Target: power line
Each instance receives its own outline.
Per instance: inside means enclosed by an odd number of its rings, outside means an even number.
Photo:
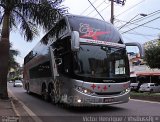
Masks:
[[[136,36],[139,35],[137,36],[141,36],[148,40],[150,40],[151,36],[152,38],[157,36],[157,34],[151,34],[153,35],[148,34],[140,33],[134,30],[133,32],[129,32],[129,34],[134,34],[134,32]],[[149,37],[150,37],[150,38],[149,39]]]
[[[135,31],[132,31],[135,33],[126,33],[128,34],[132,34],[141,36],[146,39],[148,40],[150,39],[145,36],[149,36],[156,37],[152,35],[142,34]],[[123,38],[125,38],[129,40],[133,40],[124,36],[126,35],[123,35]],[[121,22],[119,23],[123,23],[119,20],[117,20]],[[132,28],[126,27],[130,29]],[[134,39],[134,41],[135,41],[135,40]]]
[[[107,7],[103,8],[100,12],[104,11],[106,9],[110,6],[110,3]],[[98,14],[97,13],[93,16],[97,16]]]
[[[156,36],[145,34],[139,33],[135,31],[134,31],[131,33],[132,32],[126,34],[131,34],[132,34],[141,36],[147,39],[149,39],[145,36],[155,37]],[[130,29],[132,28],[126,27]],[[133,34],[133,32],[134,32],[134,33]]]
[[[141,17],[142,18],[134,19],[135,20],[129,21],[130,22],[122,21],[122,20],[119,20],[119,21],[125,22],[126,24],[124,24],[125,26],[123,26],[123,27],[126,27],[129,26],[130,24],[133,24],[133,25],[139,25],[139,24],[136,24],[137,22],[143,21],[143,19],[149,18],[158,14],[160,14],[160,10],[155,11],[149,14],[147,14],[147,16],[144,17]],[[160,28],[149,27],[149,26],[142,26],[142,27],[146,27],[152,29],[160,30]],[[121,27],[117,27],[117,28],[122,28],[122,26]],[[128,25],[125,25],[128,24]],[[118,20],[118,19],[117,19]]]
[[[142,21],[147,18],[149,18],[153,16],[155,16],[155,15],[160,13],[160,10],[156,10],[158,11],[155,11],[149,14],[146,15],[148,16],[138,18],[133,20],[134,21],[130,21],[136,23],[137,22]]]
[[[160,13],[160,10],[156,10],[158,11],[155,11],[149,14],[147,14],[147,16],[136,19],[131,20],[127,22],[126,21],[115,19],[122,22],[125,22],[127,24],[131,24],[138,25],[140,24],[136,24],[134,23],[139,22],[143,20],[144,19],[149,18],[153,16],[155,16],[155,15]],[[160,28],[155,28],[147,26],[142,26],[144,27],[148,27],[148,28],[160,30]],[[130,25],[125,25],[125,27],[129,26]],[[116,27],[118,28],[122,28],[122,26],[120,27]],[[134,18],[139,15],[139,14],[134,17]]]
[[[95,7],[97,8],[101,6],[104,2],[104,1],[97,6]],[[87,13],[87,16],[94,12],[95,10],[96,9],[92,10],[88,15]]]
[[[101,14],[99,12],[90,1],[91,0],[88,0],[90,3],[94,8],[103,20],[105,21],[105,20]]]
[[[160,18],[160,16],[158,17],[157,17],[153,19],[142,24],[133,28],[128,30],[124,32],[121,33],[123,34],[135,29],[144,25],[151,22]]]
[[[136,35],[142,36],[142,37],[147,39],[148,40],[150,38],[146,37],[148,35],[146,34],[147,35],[139,33],[135,31],[132,31],[136,33]],[[154,36],[152,36],[152,37],[156,37]],[[151,37],[151,36],[150,36],[150,37]]]
[[[146,0],[143,0],[138,3],[134,5],[130,8],[115,16],[116,17],[117,17],[125,13],[126,12],[127,12],[140,4]]]
[[[142,27],[150,28],[151,29],[160,30],[160,28],[158,28],[147,26],[143,25]],[[137,24],[135,23],[129,22],[129,24],[136,25],[140,26],[139,25],[141,24]],[[126,21],[122,21],[124,20],[115,19],[122,22],[128,22]],[[117,28],[119,28],[118,26]],[[129,25],[128,24],[128,26],[129,26]],[[127,27],[127,26],[126,25],[126,27]]]
[[[79,15],[81,15],[91,7],[91,5],[90,5]],[[96,0],[92,3],[94,3],[98,0]]]
[[[135,33],[129,32],[131,33],[127,33],[127,34],[138,35],[143,36],[143,37],[145,36],[154,37],[158,35],[152,35],[144,34],[136,32]]]
[[[119,30],[126,26],[128,24],[139,15],[139,14],[135,16],[127,22],[120,27],[119,26]]]
[[[104,3],[109,4],[110,2],[108,0],[108,3],[104,0]]]
[[[128,40],[130,40],[134,42],[135,40],[132,39],[134,38],[129,38],[128,36],[126,37],[126,35],[123,35],[123,38],[126,38]],[[144,36],[142,37],[148,40],[149,40],[151,39]]]

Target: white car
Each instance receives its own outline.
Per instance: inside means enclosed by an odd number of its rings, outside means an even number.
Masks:
[[[13,84],[14,87],[18,87],[16,86],[22,87],[22,85],[23,85],[21,80],[15,80]]]
[[[132,83],[131,82],[130,87],[132,91],[136,91],[138,87],[138,83]]]
[[[14,81],[11,80],[7,82],[11,83]]]
[[[145,83],[141,85],[139,91],[142,92],[160,92],[160,84],[152,83]]]

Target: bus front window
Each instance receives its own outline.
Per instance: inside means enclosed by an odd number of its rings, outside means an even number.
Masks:
[[[74,58],[76,63],[74,65],[74,73],[79,76],[90,77],[101,78],[105,78],[109,77],[113,78],[116,77],[129,75],[129,68],[128,61],[125,48],[116,48],[112,47],[102,46],[81,45],[80,50],[75,56],[75,58]]]

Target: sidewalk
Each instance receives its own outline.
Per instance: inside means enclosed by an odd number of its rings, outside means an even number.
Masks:
[[[11,97],[9,97],[9,100],[1,100],[0,98],[0,122],[35,122],[29,115],[25,110],[21,104],[20,105],[19,101]]]
[[[17,116],[13,108],[11,101],[11,99],[7,100],[1,100],[0,98],[0,116]]]

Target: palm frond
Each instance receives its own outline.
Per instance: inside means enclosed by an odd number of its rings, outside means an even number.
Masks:
[[[18,50],[10,49],[9,54],[10,52],[11,57],[16,56],[18,56],[20,53]]]
[[[64,14],[65,10],[65,8],[60,8],[60,6],[59,5],[62,0],[55,0],[58,2],[54,2],[50,0],[39,0],[39,3],[30,1],[23,4],[19,6],[19,11],[23,12],[24,17],[25,16],[29,18],[27,19],[32,19],[36,24],[41,26],[47,30],[51,29],[53,26],[55,22],[56,21]],[[34,0],[32,1],[37,1],[35,0]]]
[[[14,69],[19,66],[19,63],[14,60],[16,59],[12,58],[8,60],[10,61],[8,63],[9,69],[13,68]]]
[[[1,10],[10,11],[10,29],[14,28],[12,27],[17,27],[17,25],[20,25],[20,31],[21,33],[27,41],[32,41],[34,37],[38,34],[37,28],[40,27],[41,27],[46,31],[50,30],[55,24],[55,22],[59,20],[66,12],[67,14],[67,7],[66,9],[63,5],[62,7],[61,4],[63,1],[64,0],[1,0],[0,3],[0,12]],[[3,18],[4,17],[0,18],[0,22],[2,22]]]
[[[11,50],[12,46],[12,43],[10,43],[9,57],[8,65],[9,69],[11,68],[15,68],[20,64],[16,62],[15,57],[16,56],[20,55],[20,52],[18,50],[12,49]]]
[[[13,27],[17,28],[17,25],[14,14],[12,13],[11,12],[10,19],[10,29],[14,28]]]
[[[0,16],[0,24],[1,26],[4,16],[4,15]]]
[[[0,7],[5,8],[5,4],[1,3],[1,0],[0,2]]]
[[[29,20],[25,18],[22,14],[17,11],[14,10],[14,12],[16,16],[18,23],[19,21],[20,27],[20,31],[22,35],[23,33],[24,37],[24,39],[25,37],[27,41],[32,41],[35,36],[38,35],[38,31],[35,25],[36,24],[31,23],[33,22],[27,21]]]

